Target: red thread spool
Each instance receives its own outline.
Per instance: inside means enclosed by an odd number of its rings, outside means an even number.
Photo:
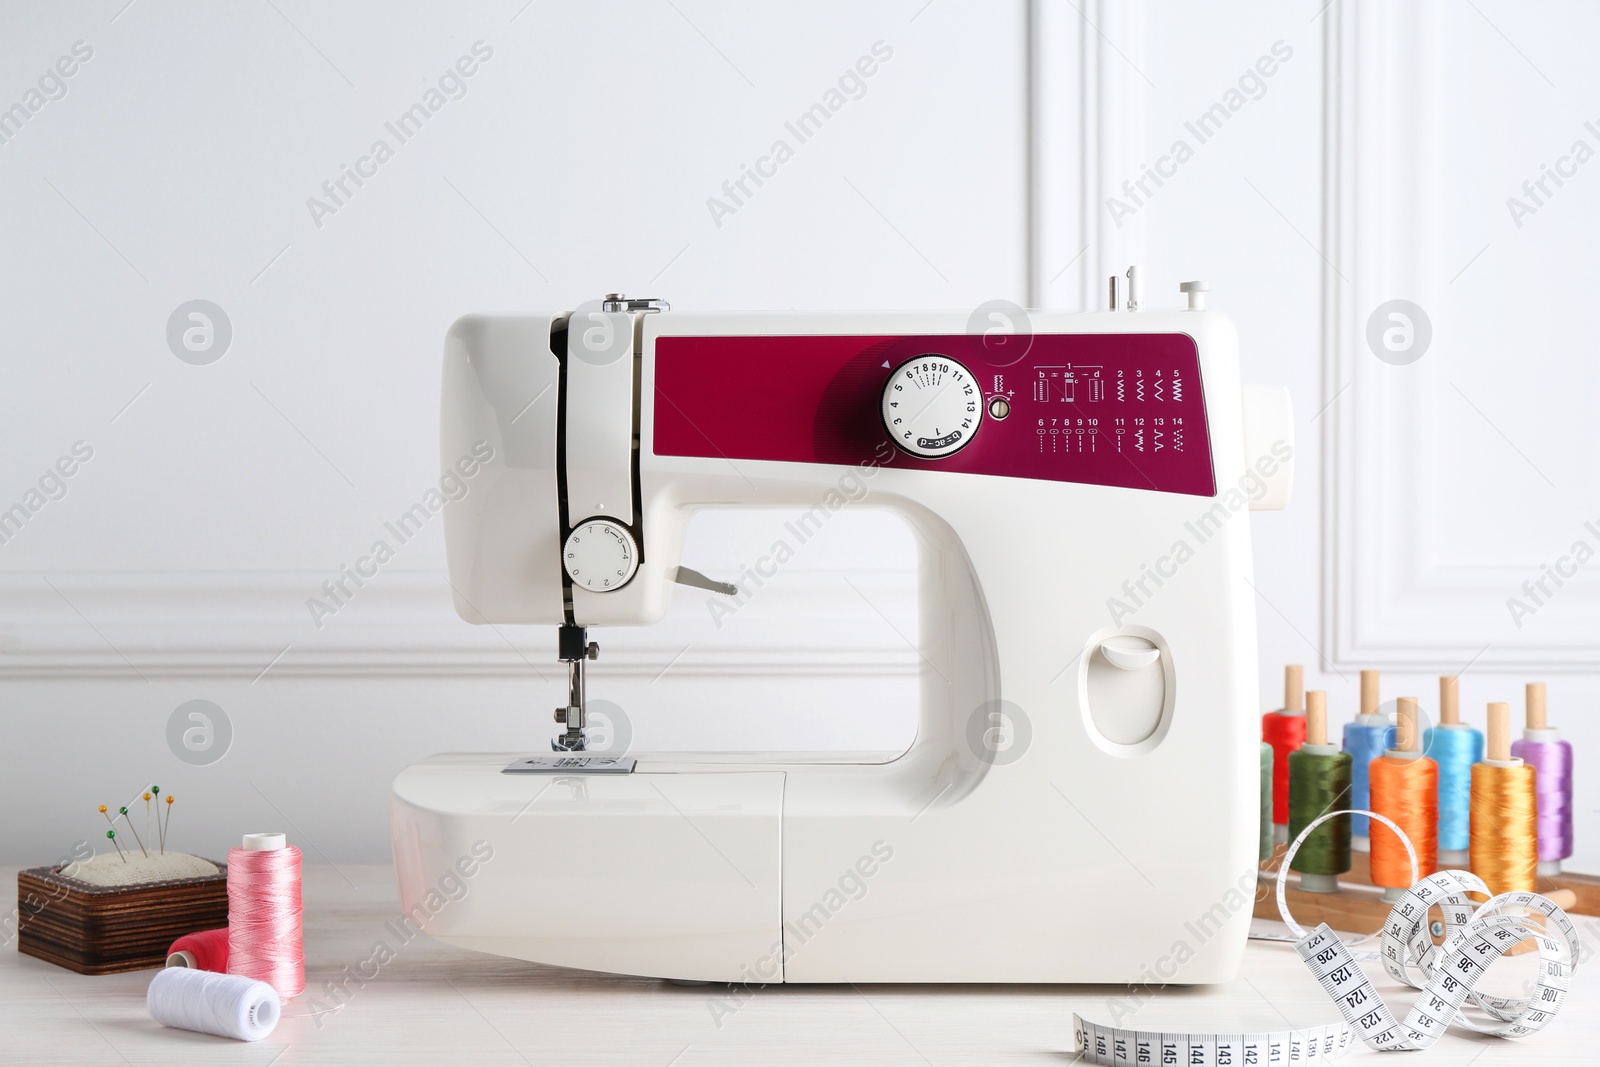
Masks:
[[[302,933],[301,854],[297,848],[287,845],[284,834],[245,834],[243,847],[230,850],[228,861],[229,933],[229,973],[266,982],[284,999],[300,994],[305,987]]]
[[[229,928],[219,928],[184,935],[173,942],[169,948],[166,967],[183,967],[218,973],[227,973],[229,958]]]
[[[1288,665],[1285,671],[1285,700],[1283,709],[1266,713],[1262,720],[1262,738],[1273,750],[1272,820],[1275,826],[1286,826],[1289,819],[1288,786],[1289,780],[1289,754],[1300,749],[1306,738],[1306,719],[1304,711],[1303,669],[1302,665]]]

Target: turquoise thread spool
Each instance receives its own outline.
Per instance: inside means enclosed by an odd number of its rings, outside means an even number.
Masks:
[[[1438,842],[1440,867],[1465,869],[1469,866],[1471,778],[1471,766],[1483,760],[1485,747],[1484,736],[1480,731],[1460,721],[1458,678],[1440,677],[1440,725],[1427,730],[1424,739],[1424,753],[1438,764]]]

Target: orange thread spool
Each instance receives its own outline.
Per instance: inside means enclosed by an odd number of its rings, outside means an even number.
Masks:
[[[1306,740],[1306,718],[1304,710],[1303,666],[1290,664],[1285,670],[1285,697],[1283,709],[1266,713],[1262,721],[1262,738],[1273,750],[1272,822],[1277,826],[1286,826],[1289,818],[1288,786],[1289,778],[1289,753],[1299,750]]]
[[[1511,755],[1509,703],[1491,703],[1488,708],[1488,734],[1485,760],[1472,766],[1469,849],[1472,872],[1480,877],[1494,894],[1536,890],[1538,854],[1537,827],[1536,771],[1533,766]]]
[[[1395,748],[1369,763],[1370,808],[1394,821],[1405,832],[1417,854],[1418,878],[1434,873],[1437,868],[1437,810],[1438,764],[1421,754],[1415,697],[1399,698]],[[1404,844],[1384,823],[1373,821],[1370,826],[1370,865],[1373,884],[1391,889],[1406,889],[1412,885],[1412,872]]]

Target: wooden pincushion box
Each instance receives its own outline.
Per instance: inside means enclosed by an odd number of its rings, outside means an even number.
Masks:
[[[18,873],[18,951],[82,974],[101,975],[163,966],[170,943],[187,933],[227,926],[228,908],[225,865],[217,864],[218,874],[119,886],[96,886],[62,874],[62,866],[32,868]]]

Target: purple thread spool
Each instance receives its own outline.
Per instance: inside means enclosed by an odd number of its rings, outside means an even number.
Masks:
[[[1539,875],[1559,874],[1561,861],[1571,856],[1573,849],[1573,756],[1570,742],[1559,738],[1558,731],[1549,728],[1540,730],[1529,729],[1512,747],[1512,754],[1534,766],[1536,774],[1537,820]]]
[[[1573,849],[1573,758],[1570,743],[1560,738],[1559,731],[1548,725],[1545,683],[1537,682],[1526,685],[1526,728],[1521,739],[1512,744],[1512,754],[1535,767],[1537,815],[1538,875],[1545,876],[1560,874],[1562,860],[1571,856]]]

